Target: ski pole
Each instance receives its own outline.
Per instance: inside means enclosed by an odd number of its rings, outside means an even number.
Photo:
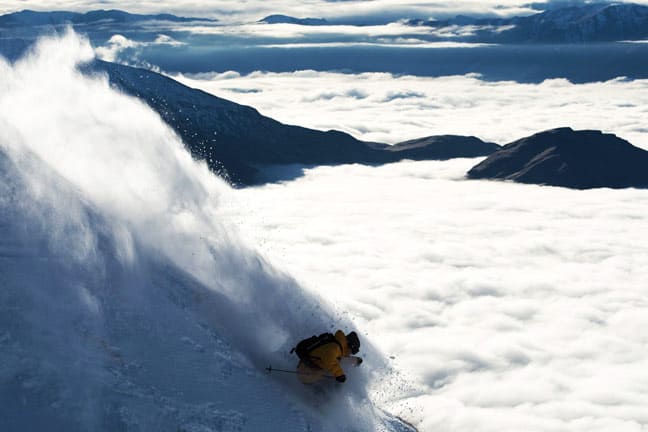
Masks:
[[[269,373],[276,372],[288,373],[298,375],[308,376],[312,376],[319,375],[320,374],[303,373],[295,371],[291,371],[287,370],[279,369],[272,368],[271,364],[270,366],[269,366],[265,368]],[[334,379],[335,377],[328,375],[320,375],[324,378],[327,378]]]

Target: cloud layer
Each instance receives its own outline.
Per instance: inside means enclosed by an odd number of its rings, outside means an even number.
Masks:
[[[174,77],[186,84],[243,104],[254,106],[262,113],[286,123],[326,130],[339,128],[363,140],[392,143],[429,135],[449,134],[474,135],[486,140],[503,144],[539,131],[562,126],[569,126],[575,129],[597,129],[616,134],[638,146],[648,149],[648,129],[645,124],[648,108],[648,80],[629,81],[622,79],[584,84],[574,84],[562,79],[547,80],[539,84],[522,84],[508,81],[488,82],[472,75],[435,78],[393,75],[385,73],[348,74],[310,71],[299,71],[292,73],[254,73],[243,76],[235,72]]]
[[[255,21],[271,14],[285,14],[300,17],[343,17],[347,16],[362,17],[390,17],[417,16],[426,17],[436,13],[456,13],[460,12],[489,13],[496,11],[502,14],[530,10],[522,0],[496,0],[480,1],[468,0],[453,2],[452,6],[444,2],[435,3],[423,0],[412,0],[405,3],[397,0],[351,1],[340,2],[321,0],[306,2],[295,0],[284,0],[269,2],[259,0],[246,2],[231,0],[204,1],[198,2],[190,0],[168,1],[74,0],[27,0],[20,2],[0,0],[0,11],[9,12],[24,9],[47,10],[67,10],[82,11],[98,9],[121,9],[133,12],[146,13],[163,11],[179,14],[208,16],[226,20],[230,17],[240,20],[250,20]]]
[[[110,38],[105,46],[95,48],[95,55],[105,61],[115,62],[122,51],[129,49],[158,45],[175,46],[187,45],[183,42],[177,41],[167,35],[159,34],[153,42],[142,42],[134,41],[120,34],[115,34]]]
[[[0,0],[0,14],[24,9],[43,10],[61,10],[84,11],[99,9],[120,9],[132,12],[145,13],[167,12],[176,14],[218,18],[224,21],[255,21],[271,14],[284,14],[300,17],[321,17],[340,20],[382,23],[406,17],[417,17],[424,18],[453,16],[459,14],[482,14],[508,16],[531,13],[535,10],[529,7],[529,1],[521,0],[465,0],[449,2],[432,2],[425,0],[410,0],[406,2],[398,0],[378,0],[368,1],[356,0],[344,1],[318,0],[305,2],[297,0],[283,0],[270,2],[258,0],[243,2],[232,0],[200,1],[186,0],[164,1],[80,0],[25,0],[18,2],[11,0]],[[548,4],[565,2],[560,0],[552,1],[535,1],[535,7],[542,7]],[[635,0],[631,2],[647,4],[648,0]]]
[[[645,354],[648,305],[645,282],[648,278],[648,247],[635,239],[648,237],[648,192],[643,190],[606,190],[576,191],[559,188],[465,180],[462,174],[478,160],[456,160],[445,162],[407,162],[378,168],[355,166],[323,167],[305,170],[305,176],[294,182],[238,191],[241,205],[233,207],[231,216],[239,220],[241,229],[273,262],[289,271],[305,286],[331,300],[367,331],[367,336],[393,359],[393,365],[411,377],[410,396],[391,403],[422,430],[485,431],[545,431],[640,430],[648,421],[645,408],[648,404]]]

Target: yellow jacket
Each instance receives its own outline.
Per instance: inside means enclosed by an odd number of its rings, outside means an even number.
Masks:
[[[338,377],[344,375],[344,371],[340,365],[340,359],[351,355],[345,334],[339,329],[335,334],[335,339],[340,343],[331,342],[321,346],[311,351],[310,356],[313,363],[319,367],[331,373],[334,377]]]

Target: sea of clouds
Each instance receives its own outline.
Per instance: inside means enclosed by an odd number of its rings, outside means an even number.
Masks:
[[[405,18],[442,18],[463,14],[498,16],[527,15],[533,13],[546,6],[565,4],[589,3],[589,0],[540,0],[534,3],[523,0],[461,0],[449,2],[431,2],[427,0],[410,0],[406,2],[399,0],[315,0],[311,1],[291,0],[268,1],[258,0],[245,1],[231,0],[198,1],[192,0],[135,1],[131,0],[24,0],[18,2],[14,0],[0,0],[0,13],[7,13],[24,9],[43,10],[60,10],[85,11],[97,9],[120,9],[140,13],[158,13],[162,11],[186,16],[213,17],[225,22],[255,21],[271,14],[284,14],[299,17],[320,17],[351,22],[382,23]],[[646,4],[648,0],[623,0],[627,2]]]
[[[235,0],[200,1],[188,0],[163,1],[95,0],[26,0],[19,2],[8,0],[0,0],[0,12],[11,12],[23,9],[46,10],[65,10],[84,11],[96,9],[119,9],[142,13],[157,13],[161,11],[192,16],[209,16],[224,21],[255,21],[271,14],[285,14],[299,17],[354,18],[370,19],[381,21],[392,18],[397,19],[410,16],[428,17],[436,13],[443,15],[463,13],[497,13],[503,15],[522,13],[529,13],[533,10],[522,0],[489,0],[485,1],[465,0],[449,3],[433,3],[423,0],[414,0],[404,3],[398,0],[376,0],[372,1],[352,0],[318,0],[314,1],[284,0],[270,2],[259,0],[242,2]]]
[[[640,240],[648,237],[648,190],[577,190],[502,182],[465,180],[464,173],[480,159],[464,159],[444,162],[405,162],[378,167],[352,165],[304,169],[304,176],[296,181],[240,190],[232,214],[244,234],[264,252],[269,260],[292,274],[304,286],[330,300],[366,330],[366,334],[410,379],[409,394],[390,405],[425,431],[642,431],[648,426],[647,329],[648,323],[648,246]]]
[[[648,113],[648,80],[628,80],[620,78],[604,82],[575,84],[563,79],[550,79],[538,84],[527,84],[510,81],[484,81],[477,75],[436,77],[398,76],[387,73],[368,73],[354,74],[306,70],[287,73],[257,72],[245,75],[234,72],[173,76],[185,84],[237,102],[255,107],[262,113],[285,123],[325,130],[332,129],[343,130],[362,140],[391,143],[432,135],[450,134],[473,135],[484,140],[504,144],[542,130],[565,126],[577,129],[596,129],[616,134],[637,146],[648,149],[648,129],[644,121]]]

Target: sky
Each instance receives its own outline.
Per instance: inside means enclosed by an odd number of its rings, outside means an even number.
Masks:
[[[156,13],[165,12],[188,16],[210,17],[226,21],[255,21],[271,14],[283,14],[299,17],[320,17],[336,19],[362,18],[368,20],[382,21],[407,17],[445,17],[461,14],[510,16],[514,15],[529,14],[536,10],[528,5],[534,2],[536,5],[564,3],[564,1],[542,1],[532,2],[524,0],[462,0],[447,2],[420,0],[328,0],[310,0],[306,1],[290,0],[254,0],[243,2],[232,0],[198,1],[190,0],[158,1],[101,0],[0,0],[0,12],[11,12],[24,9],[85,11],[99,9],[119,9],[137,13]],[[633,2],[648,4],[648,0],[637,0]]]

